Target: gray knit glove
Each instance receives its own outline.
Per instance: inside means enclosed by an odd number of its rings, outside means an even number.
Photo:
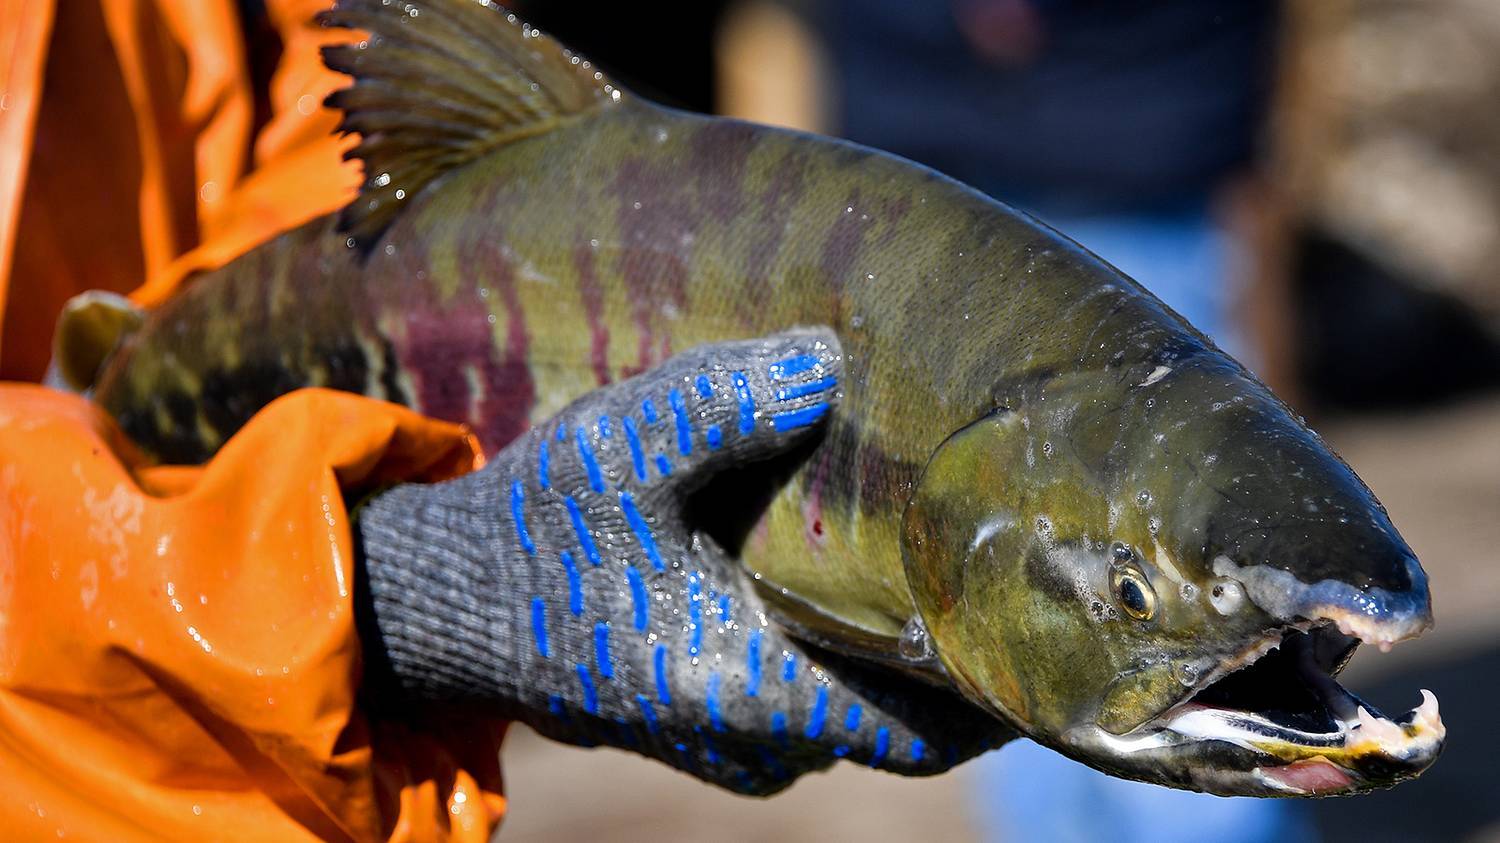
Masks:
[[[1003,739],[1004,728],[945,690],[806,648],[771,623],[746,573],[693,520],[718,498],[688,506],[689,496],[722,472],[810,451],[838,397],[842,359],[833,333],[805,331],[760,340],[700,346],[638,377],[595,391],[503,450],[485,469],[446,484],[401,486],[376,496],[358,514],[374,622],[367,647],[407,694],[423,700],[476,702],[562,742],[629,748],[741,793],[772,794],[801,774],[843,758],[907,774],[935,774]]]

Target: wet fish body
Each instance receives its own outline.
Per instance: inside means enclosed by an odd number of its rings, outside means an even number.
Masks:
[[[344,2],[331,20],[374,33],[368,47],[334,51],[330,61],[359,80],[339,101],[362,136],[367,188],[345,214],[312,222],[197,280],[151,315],[110,360],[95,393],[132,436],[166,460],[201,461],[274,396],[308,384],[362,392],[471,425],[491,452],[591,388],[633,375],[691,346],[820,323],[836,330],[846,355],[843,401],[815,455],[779,493],[742,550],[745,565],[784,593],[785,621],[821,643],[900,664],[902,630],[925,630],[941,661],[935,677],[1045,743],[1117,774],[1225,793],[1320,794],[1388,784],[1422,770],[1442,746],[1435,702],[1394,721],[1372,713],[1330,679],[1358,640],[1387,644],[1414,635],[1431,622],[1425,576],[1368,488],[1255,379],[1133,281],[1059,234],[971,189],[911,162],[835,140],[661,108],[621,92],[595,70],[520,24],[465,0],[431,0],[420,17],[397,17],[380,2]],[[1260,670],[1306,710],[1291,724],[1234,704],[1240,668]],[[465,78],[442,72],[463,60],[479,69]]]

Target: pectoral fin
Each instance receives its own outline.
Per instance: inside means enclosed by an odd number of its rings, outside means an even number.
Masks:
[[[947,674],[933,652],[912,652],[903,646],[900,638],[870,629],[830,613],[801,598],[797,595],[762,578],[756,581],[757,590],[766,602],[768,612],[779,625],[796,638],[828,651],[899,670],[916,678],[945,687],[950,684]]]

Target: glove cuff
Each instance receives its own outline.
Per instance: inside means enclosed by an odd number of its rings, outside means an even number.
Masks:
[[[399,486],[377,495],[359,510],[356,527],[362,544],[368,614],[363,631],[368,669],[367,685],[392,681],[409,696],[426,701],[497,702],[509,698],[514,681],[505,666],[519,664],[514,648],[524,638],[515,634],[512,621],[495,601],[481,596],[505,593],[493,560],[497,560],[495,527],[500,504],[498,481],[486,470],[444,484]]]

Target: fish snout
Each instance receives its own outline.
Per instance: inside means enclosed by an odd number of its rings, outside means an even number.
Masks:
[[[1281,622],[1331,622],[1344,634],[1387,650],[1395,643],[1419,635],[1432,626],[1431,598],[1426,574],[1416,559],[1408,554],[1403,560],[1405,588],[1397,577],[1378,584],[1368,583],[1357,585],[1343,579],[1326,578],[1308,583],[1291,571],[1269,564],[1239,566],[1225,556],[1217,557],[1212,565],[1215,575],[1238,581],[1249,601]]]

